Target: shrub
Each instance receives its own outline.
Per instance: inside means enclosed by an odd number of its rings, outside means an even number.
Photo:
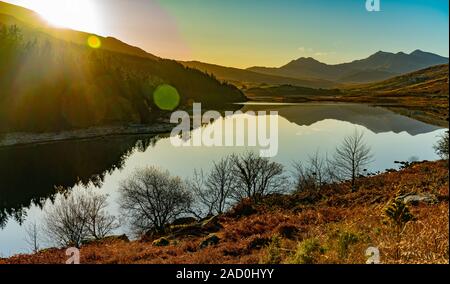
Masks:
[[[412,221],[415,221],[416,219],[410,211],[407,205],[401,200],[401,199],[397,198],[387,206],[384,211],[385,219],[385,224],[389,225],[393,228],[396,241],[395,259],[399,260],[400,256],[400,246],[402,235],[405,229],[407,224]]]
[[[238,218],[250,216],[257,213],[257,210],[256,210],[253,202],[249,199],[244,199],[235,206],[228,215],[230,217],[234,218]]]
[[[337,246],[339,256],[342,260],[348,256],[348,251],[350,246],[355,244],[359,241],[359,237],[355,234],[350,232],[344,232],[340,234],[339,234],[337,242],[338,246],[338,248]]]
[[[267,237],[263,237],[260,235],[256,235],[258,236],[253,236],[247,246],[247,249],[250,250],[258,250],[263,248],[269,245],[272,241],[273,240]]]
[[[293,264],[315,264],[319,262],[319,257],[325,253],[325,248],[322,247],[320,243],[317,239],[312,238],[303,241],[299,244],[295,253],[288,261],[288,263]]]
[[[408,206],[400,199],[396,198],[385,208],[384,212],[385,218],[385,223],[392,225],[398,233],[402,233],[408,222],[416,220],[410,211]]]
[[[262,260],[263,264],[279,264],[282,262],[281,243],[281,238],[278,236],[273,236],[271,241],[268,247],[267,247],[265,255],[264,255]]]
[[[277,227],[277,231],[280,235],[282,237],[289,239],[294,239],[299,231],[299,229],[294,225],[283,223],[285,224],[282,224]]]

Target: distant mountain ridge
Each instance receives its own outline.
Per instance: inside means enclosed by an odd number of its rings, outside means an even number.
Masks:
[[[243,69],[222,66],[195,61],[182,61],[180,63],[187,67],[197,69],[199,70],[215,76],[220,80],[229,82],[242,87],[252,87],[255,85],[267,84],[268,85],[290,85],[314,88],[334,88],[338,86],[338,84],[334,82],[320,79],[309,79],[286,77],[268,74],[264,74]]]
[[[342,64],[330,65],[320,62],[313,58],[300,58],[289,63],[279,68],[255,67],[248,68],[247,70],[259,73],[280,76],[296,78],[310,78],[326,80],[344,83],[364,83],[384,80],[399,75],[415,71],[437,65],[448,64],[449,59],[432,53],[417,50],[409,54],[402,52],[396,53],[392,53],[380,51],[364,59]]]

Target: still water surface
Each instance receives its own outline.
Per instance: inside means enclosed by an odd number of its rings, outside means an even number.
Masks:
[[[42,217],[42,209],[49,205],[56,192],[55,187],[62,186],[77,190],[93,181],[98,187],[98,191],[109,195],[109,211],[118,216],[118,189],[120,182],[130,176],[136,168],[148,166],[157,166],[183,178],[191,177],[195,169],[209,170],[213,162],[233,153],[242,153],[246,151],[259,151],[258,147],[217,147],[177,148],[172,146],[167,135],[157,137],[145,136],[132,136],[116,137],[83,141],[71,141],[31,146],[0,149],[0,257],[31,252],[24,240],[25,235],[24,226],[34,222],[39,223]],[[273,160],[283,164],[288,172],[294,161],[303,161],[317,151],[331,154],[344,137],[350,134],[356,129],[363,131],[367,142],[373,150],[375,161],[368,167],[371,172],[382,171],[397,167],[393,161],[426,160],[438,159],[433,150],[433,146],[446,129],[423,123],[394,113],[386,109],[354,104],[244,104],[242,111],[279,111],[279,153]],[[127,233],[126,227],[120,229],[117,233]]]

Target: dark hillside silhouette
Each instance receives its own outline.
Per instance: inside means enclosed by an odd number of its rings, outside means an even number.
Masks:
[[[10,26],[0,25],[0,107],[0,132],[27,131],[37,132],[54,131],[104,125],[129,124],[143,124],[152,122],[161,115],[153,101],[153,92],[160,84],[169,84],[177,89],[181,97],[180,108],[187,107],[194,102],[201,102],[206,107],[218,107],[230,103],[244,101],[245,97],[236,87],[220,82],[213,77],[199,71],[187,68],[172,60],[156,60],[98,49],[88,47],[44,36],[37,32],[33,33],[29,30],[23,31],[15,25]]]

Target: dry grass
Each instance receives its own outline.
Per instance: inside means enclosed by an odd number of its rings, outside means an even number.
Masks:
[[[202,249],[198,248],[203,238],[186,238],[177,240],[167,247],[155,247],[149,242],[135,242],[113,241],[102,244],[92,244],[81,248],[81,263],[126,264],[130,263],[143,264],[247,264],[275,262],[286,263],[298,263],[306,259],[314,263],[366,263],[365,250],[372,245],[380,249],[382,263],[449,263],[449,241],[448,168],[444,162],[425,163],[416,164],[402,171],[389,173],[361,180],[360,190],[352,194],[346,184],[324,188],[321,193],[311,196],[307,193],[287,196],[273,196],[256,208],[257,212],[247,217],[225,216],[219,219],[224,228],[216,234],[222,239],[218,245]],[[384,224],[383,210],[388,202],[397,195],[411,192],[418,193],[433,193],[440,200],[438,204],[411,207],[411,211],[418,220],[407,224],[399,242],[392,228]],[[46,250],[34,255],[22,255],[0,260],[0,263],[63,263],[66,258],[64,250]],[[400,251],[400,256],[396,257],[396,250]]]

